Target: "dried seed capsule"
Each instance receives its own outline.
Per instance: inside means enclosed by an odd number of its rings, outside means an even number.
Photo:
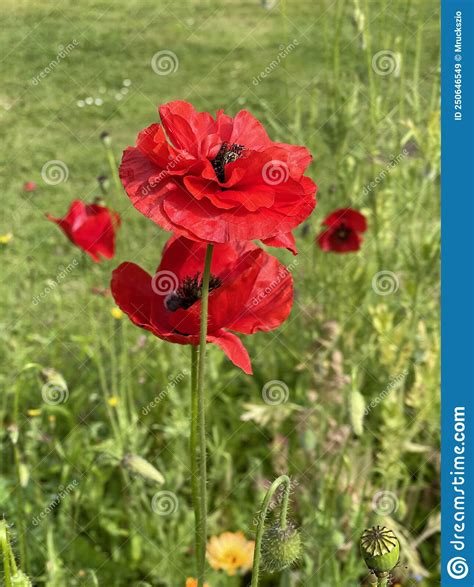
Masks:
[[[398,539],[391,529],[381,526],[376,526],[365,530],[360,540],[361,551],[368,568],[377,575],[391,571],[397,564],[399,560],[400,548]]]

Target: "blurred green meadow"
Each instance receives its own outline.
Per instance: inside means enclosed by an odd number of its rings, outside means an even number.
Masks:
[[[304,554],[294,569],[264,578],[264,585],[348,587],[367,584],[367,572],[357,544],[363,529],[378,522],[393,529],[401,541],[402,558],[393,576],[402,586],[439,584],[439,127],[439,13],[437,4],[426,0],[381,1],[213,0],[51,1],[3,0],[0,104],[2,201],[0,257],[2,266],[0,512],[10,524],[14,549],[35,586],[184,586],[187,577],[195,576],[189,457],[190,347],[166,344],[118,316],[108,290],[111,272],[123,260],[133,261],[154,272],[168,235],[136,211],[114,185],[100,133],[109,132],[116,162],[142,129],[157,119],[157,105],[173,99],[188,100],[201,110],[225,109],[230,115],[245,107],[263,121],[272,139],[308,146],[314,157],[309,173],[319,186],[317,210],[296,232],[299,256],[269,248],[294,273],[295,301],[290,319],[276,331],[246,337],[255,376],[245,376],[215,348],[209,348],[207,395],[210,535],[236,530],[253,539],[256,512],[269,481],[286,472],[293,478],[292,516],[302,530]],[[91,200],[101,194],[97,180],[103,174],[110,179],[104,199],[122,215],[117,254],[113,260],[93,265],[44,215],[63,216],[73,199]],[[348,206],[363,211],[370,225],[359,253],[340,255],[322,252],[314,243],[322,221],[331,210]],[[210,587],[249,585],[249,576],[229,577],[222,571],[209,571]],[[149,470],[137,475],[130,454],[145,458],[165,479]],[[45,177],[46,163],[59,162],[59,176]],[[36,191],[23,191],[26,181],[37,182]],[[271,381],[272,397],[261,394]],[[164,50],[169,62],[156,61]]]

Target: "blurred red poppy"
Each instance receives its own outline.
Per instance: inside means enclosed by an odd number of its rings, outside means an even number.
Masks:
[[[200,242],[223,243],[258,239],[274,246],[284,247],[296,253],[295,243],[291,231],[310,215],[316,204],[315,197],[317,187],[312,180],[303,175],[313,157],[305,147],[271,141],[262,125],[248,111],[242,110],[233,118],[218,110],[215,120],[208,112],[197,112],[191,104],[181,101],[174,101],[160,107],[161,124],[153,124],[139,133],[135,147],[125,149],[120,169],[121,180],[134,206],[146,216],[167,230]]]
[[[207,342],[217,344],[233,363],[250,375],[252,371],[249,356],[240,339],[230,331],[246,334],[275,329],[289,316],[293,299],[293,282],[290,272],[274,258],[252,243],[234,243],[215,246],[211,267]],[[120,265],[113,273],[111,288],[116,303],[136,325],[148,330],[161,339],[180,344],[199,345],[202,282],[201,275],[207,245],[181,237],[171,237],[165,248],[161,262],[153,278],[136,264],[127,262]]]
[[[25,182],[23,186],[24,191],[29,192],[35,191],[37,187],[37,185],[36,183],[32,181],[27,181],[29,182]]]
[[[328,227],[317,237],[317,241],[322,250],[340,253],[345,253],[359,250],[363,239],[361,234],[367,230],[367,224],[364,215],[354,209],[348,208],[343,208],[335,211],[328,215],[322,224]]]
[[[71,242],[83,250],[96,262],[100,262],[102,258],[111,259],[115,253],[115,233],[120,224],[119,214],[106,207],[96,204],[87,204],[79,200],[74,200],[71,205],[67,214],[62,218],[56,218],[48,214],[47,219],[59,225]]]

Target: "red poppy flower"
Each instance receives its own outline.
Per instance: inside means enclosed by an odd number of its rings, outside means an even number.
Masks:
[[[96,262],[101,262],[101,256],[108,259],[114,258],[115,250],[115,233],[120,224],[120,218],[117,213],[103,206],[96,204],[87,204],[79,200],[74,200],[71,205],[67,214],[62,218],[56,218],[48,214],[46,218],[59,225],[71,242],[83,250]]]
[[[317,238],[319,246],[325,251],[331,251],[339,253],[345,253],[359,250],[363,239],[360,233],[366,232],[367,227],[366,218],[359,212],[350,208],[343,208],[335,211],[328,215],[322,224],[328,227]]]
[[[248,111],[242,110],[233,118],[218,110],[215,120],[209,113],[196,111],[190,103],[175,100],[160,107],[161,124],[153,124],[139,133],[135,147],[130,147],[125,150],[120,168],[120,176],[126,191],[135,207],[160,226],[177,234],[199,242],[222,243],[258,239],[274,246],[286,247],[296,253],[292,230],[308,217],[314,208],[317,186],[304,173],[311,160],[311,153],[304,147],[271,141],[263,127]]]
[[[211,267],[207,342],[217,344],[233,363],[250,375],[252,371],[249,356],[240,339],[230,331],[246,334],[275,329],[289,316],[293,298],[293,284],[291,275],[286,268],[260,248],[250,242],[215,245]],[[148,330],[161,339],[180,344],[199,345],[202,282],[200,277],[204,264],[206,245],[183,237],[171,237],[165,248],[161,262],[153,277],[134,263],[122,263],[113,273],[111,288],[116,303],[136,325]]]

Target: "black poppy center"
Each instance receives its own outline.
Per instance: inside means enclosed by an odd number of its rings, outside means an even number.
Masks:
[[[168,295],[165,301],[166,308],[170,311],[173,312],[179,309],[188,309],[201,298],[202,292],[202,278],[200,278],[200,273],[198,272],[192,277],[186,276],[181,282],[179,286],[175,291]],[[218,288],[222,283],[220,278],[211,274],[209,284],[209,292],[210,292]]]
[[[223,142],[215,158],[211,162],[211,163],[220,182],[225,182],[225,168],[226,164],[236,161],[240,157],[242,152],[245,148],[244,146],[235,143],[230,146],[227,142]]]
[[[346,226],[345,224],[341,224],[339,228],[337,229],[336,234],[338,239],[342,241],[345,241],[349,237],[350,231]]]

